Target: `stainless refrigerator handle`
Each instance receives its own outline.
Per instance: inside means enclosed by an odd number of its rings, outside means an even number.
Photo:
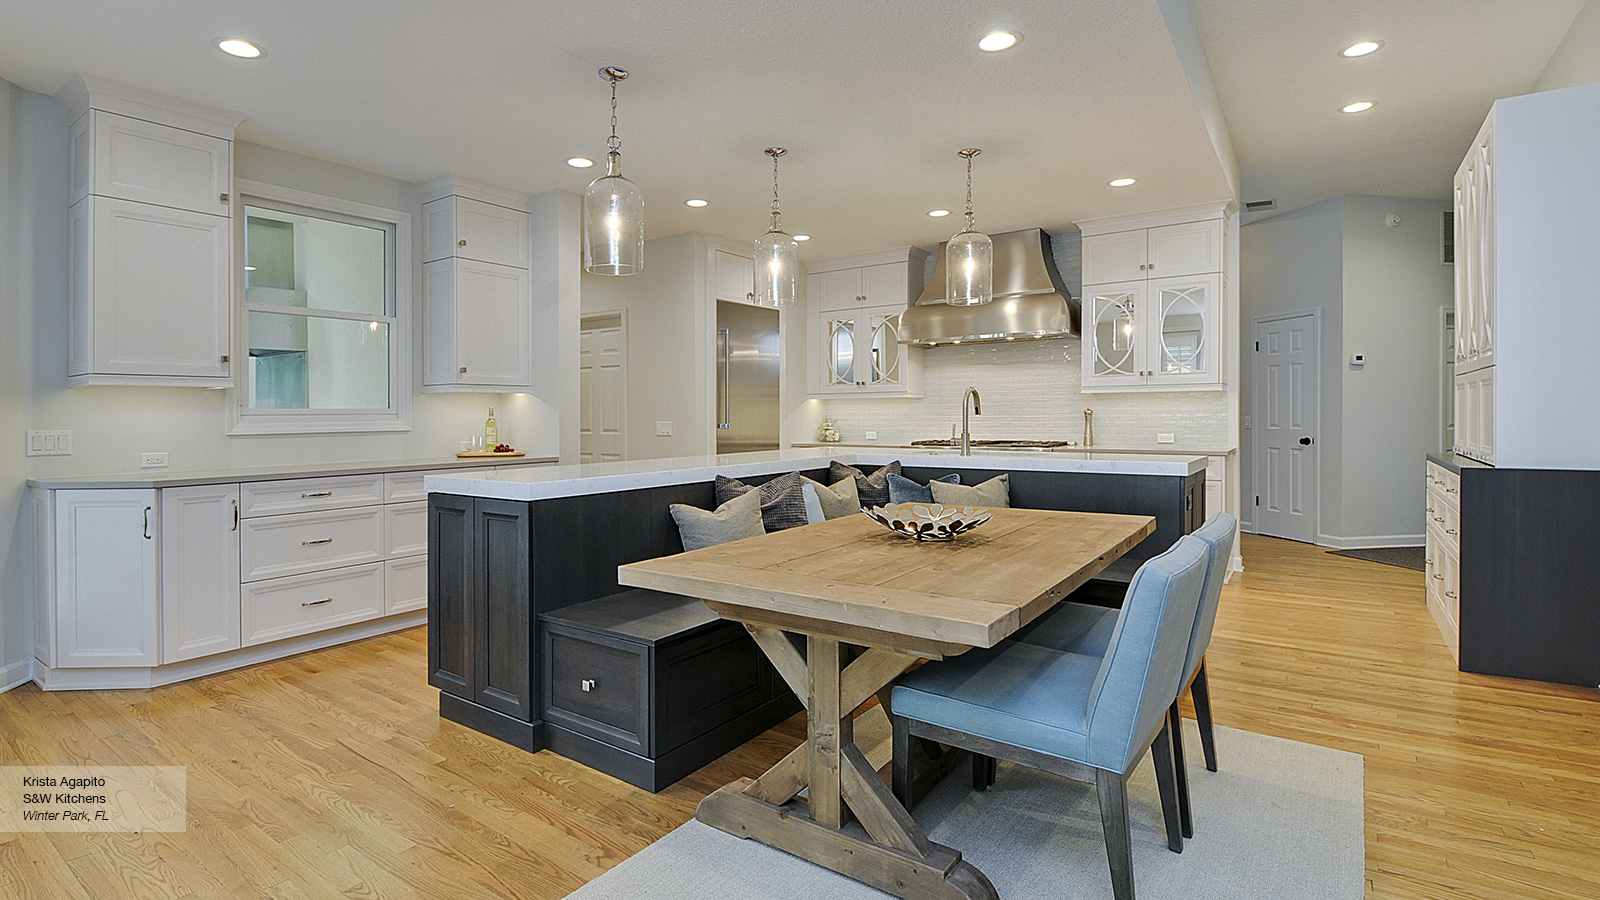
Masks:
[[[731,329],[723,328],[718,330],[718,364],[721,370],[723,402],[721,413],[717,425],[717,429],[730,429],[731,422]]]

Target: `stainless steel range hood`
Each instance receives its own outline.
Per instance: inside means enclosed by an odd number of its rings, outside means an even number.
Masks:
[[[1031,339],[1080,334],[1080,305],[1065,286],[1054,263],[1048,236],[1039,228],[994,235],[994,302],[977,306],[951,306],[945,302],[946,272],[946,245],[941,244],[933,276],[920,296],[901,317],[901,342],[924,346]]]

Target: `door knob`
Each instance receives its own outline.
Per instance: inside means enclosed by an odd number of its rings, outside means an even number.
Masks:
[[[1300,445],[1305,446],[1310,446],[1313,442],[1312,437],[1301,437],[1298,441]]]

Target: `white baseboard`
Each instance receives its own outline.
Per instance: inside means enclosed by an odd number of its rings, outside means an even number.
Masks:
[[[0,693],[4,693],[33,679],[32,665],[33,661],[30,657],[0,668]]]
[[[1319,533],[1316,540],[1319,545],[1339,550],[1370,549],[1419,546],[1425,545],[1425,534],[1390,535],[1373,535],[1346,537],[1338,537]]]

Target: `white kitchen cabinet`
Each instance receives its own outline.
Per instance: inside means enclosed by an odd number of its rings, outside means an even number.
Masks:
[[[922,348],[901,343],[900,316],[907,308],[920,279],[926,254],[911,248],[907,250],[818,264],[806,280],[813,334],[811,371],[812,395],[819,396],[922,397]]]
[[[1145,389],[1220,389],[1223,382],[1221,352],[1221,275],[1198,275],[1085,287],[1086,328],[1083,338],[1083,387],[1086,392]]]
[[[1223,223],[1219,218],[1085,236],[1083,244],[1083,281],[1085,285],[1132,281],[1152,277],[1169,277],[1221,272],[1223,265]]]
[[[753,282],[754,260],[752,255],[738,255],[725,250],[713,248],[712,253],[714,267],[715,299],[734,302],[747,303],[753,300]]]
[[[423,268],[424,392],[525,392],[533,390],[533,316],[529,198],[449,175],[423,187],[425,264]]]
[[[51,619],[52,638],[45,665],[81,668],[154,666],[159,662],[160,639],[157,542],[160,525],[155,490],[85,490],[56,492],[50,516],[40,524],[36,540],[48,543],[49,569],[54,573],[44,607]]]
[[[238,595],[240,579],[240,488],[235,484],[165,488],[160,491],[160,527],[162,664],[169,664],[240,648],[240,630]]]
[[[69,132],[69,385],[231,386],[232,261],[232,132],[243,117],[93,77],[78,76],[59,94],[74,119]]]
[[[1454,218],[1455,240],[1456,372],[1462,373],[1493,365],[1496,328],[1495,313],[1495,251],[1496,245],[1494,132],[1495,116],[1492,109],[1457,171],[1454,184],[1455,214]]]

